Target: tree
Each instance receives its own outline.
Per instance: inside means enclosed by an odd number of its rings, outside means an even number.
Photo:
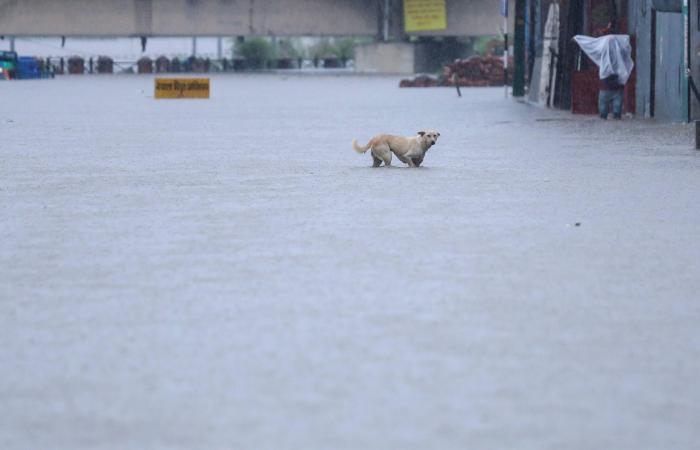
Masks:
[[[244,58],[247,64],[249,69],[262,69],[266,67],[269,61],[274,58],[274,50],[271,43],[267,40],[263,38],[252,38],[242,42],[237,43],[236,48],[236,53]]]

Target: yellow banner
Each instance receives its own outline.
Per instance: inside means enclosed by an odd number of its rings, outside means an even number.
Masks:
[[[445,0],[404,0],[404,13],[405,31],[409,32],[445,30],[447,26]]]
[[[198,98],[210,98],[210,82],[209,78],[155,78],[155,99]]]

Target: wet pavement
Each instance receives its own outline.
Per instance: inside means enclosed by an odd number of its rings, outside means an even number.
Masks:
[[[0,365],[0,449],[242,448],[250,449],[601,448],[695,448],[700,438],[700,261],[700,152],[694,152],[690,126],[628,119],[618,123],[550,111],[504,99],[502,89],[464,89],[462,99],[449,89],[398,89],[396,78],[366,77],[233,76],[212,78],[212,99],[185,101],[153,100],[153,78],[140,76],[76,77],[0,84]],[[412,134],[426,127],[442,134],[420,169],[408,169],[395,159],[396,167],[372,169],[370,155],[357,155],[349,144],[354,137],[363,143],[376,133]]]

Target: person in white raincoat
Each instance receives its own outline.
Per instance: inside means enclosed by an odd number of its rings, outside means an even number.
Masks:
[[[608,35],[596,38],[577,34],[574,39],[585,53],[599,66],[599,89],[599,111],[601,119],[607,119],[610,103],[612,103],[613,117],[619,120],[622,115],[623,89],[631,74],[634,67],[631,55],[630,39],[628,35]]]

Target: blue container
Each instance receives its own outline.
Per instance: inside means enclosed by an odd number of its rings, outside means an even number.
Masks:
[[[41,78],[41,72],[39,63],[37,59],[33,57],[19,57],[17,71],[19,79],[34,79]]]

